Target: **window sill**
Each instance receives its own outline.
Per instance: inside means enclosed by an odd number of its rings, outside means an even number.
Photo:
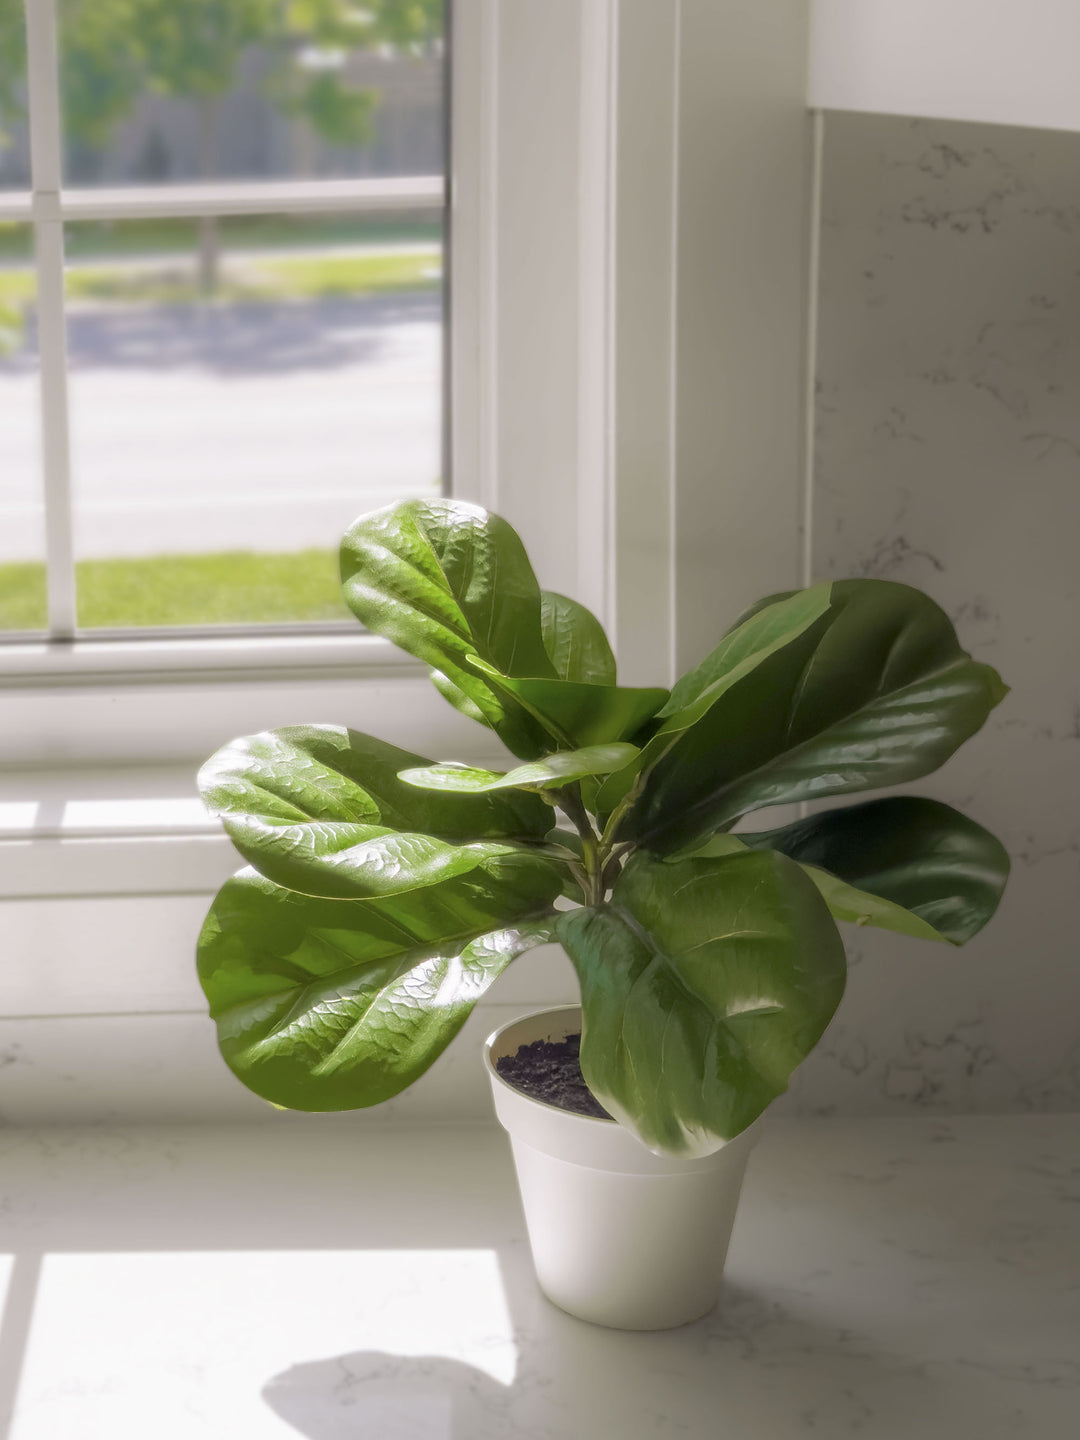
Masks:
[[[0,777],[0,841],[43,839],[102,839],[218,833],[221,827],[207,815],[198,796],[193,771],[186,767],[141,768],[126,770],[84,770],[52,773],[28,772]]]
[[[131,684],[216,679],[273,677],[286,672],[290,679],[305,680],[360,670],[372,678],[427,673],[423,666],[382,638],[344,627],[339,631],[294,628],[288,631],[232,630],[217,636],[193,632],[108,632],[69,640],[37,639],[0,645],[0,684],[6,687],[117,683]]]
[[[346,725],[389,738],[414,754],[438,759],[455,758],[475,763],[498,763],[501,748],[493,735],[449,706],[431,685],[426,668],[378,636],[323,631],[306,635],[242,633],[209,637],[193,635],[105,636],[66,642],[27,642],[0,649],[0,683],[6,722],[0,735],[0,789],[8,798],[18,777],[38,780],[58,772],[132,771],[143,775],[166,766],[192,777],[201,762],[233,737],[285,726],[317,724]],[[38,797],[23,790],[17,797],[25,801]]]
[[[193,768],[143,769],[87,771],[27,772],[0,777],[0,899],[147,894],[210,893],[239,865],[238,857],[217,823],[207,815],[196,792]]]
[[[192,643],[195,652],[218,645],[219,670],[167,671],[155,678],[196,683],[149,685],[141,696],[135,685],[119,686],[107,663],[111,642],[101,642],[102,670],[81,673],[88,684],[73,697],[55,684],[36,696],[32,687],[19,691],[33,713],[22,727],[58,756],[55,764],[45,756],[0,770],[0,899],[53,896],[211,893],[242,863],[216,820],[207,815],[196,790],[196,774],[202,760],[233,736],[294,723],[349,724],[391,738],[404,749],[435,759],[457,758],[485,766],[504,766],[508,758],[493,735],[449,707],[432,688],[423,668],[382,640],[344,636],[329,683],[300,685],[294,668],[270,685],[228,684],[234,663],[251,661],[252,640]],[[55,721],[70,728],[72,705],[79,709],[79,734],[87,746],[97,742],[106,753],[98,760],[63,754],[51,733]],[[140,737],[148,749],[164,744],[164,725],[172,725],[180,751],[161,763],[132,750],[132,736]],[[8,694],[9,713],[17,720],[16,694]],[[148,679],[142,669],[128,678]],[[358,657],[346,666],[344,655]]]

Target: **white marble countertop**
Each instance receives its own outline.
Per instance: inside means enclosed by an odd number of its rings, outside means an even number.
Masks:
[[[822,1437],[1065,1440],[1080,1425],[1080,1116],[773,1122],[751,1163],[719,1310],[695,1325],[657,1335],[595,1329],[560,1312],[539,1296],[531,1277],[507,1146],[495,1128],[365,1131],[347,1120],[241,1127],[0,1131],[0,1436],[5,1440],[460,1440],[710,1437],[752,1440]]]

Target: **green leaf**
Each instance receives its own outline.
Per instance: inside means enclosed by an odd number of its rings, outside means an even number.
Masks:
[[[557,676],[563,680],[614,686],[616,680],[616,661],[602,625],[588,609],[572,599],[553,592],[543,591],[541,595],[541,621],[544,644]]]
[[[517,767],[508,773],[496,772],[450,763],[401,771],[399,778],[409,784],[427,789],[469,794],[516,788],[543,790],[568,784],[586,777],[607,774],[632,760],[637,752],[635,747],[627,744],[614,743],[555,753],[541,760]]]
[[[818,1042],[842,995],[845,975],[844,947],[823,900],[797,865],[775,852],[746,852],[723,857],[660,862],[638,852],[617,879],[608,904],[559,915],[556,929],[581,981],[583,1010],[582,1068],[586,1081],[601,1103],[655,1152],[698,1157],[710,1154],[749,1125],[786,1086],[791,1072]]]
[[[599,812],[608,813],[630,790],[639,776],[648,772],[670,750],[683,733],[692,727],[735,685],[769,657],[807,631],[829,609],[831,586],[823,584],[775,598],[768,606],[764,602],[741,618],[704,661],[680,679],[659,715],[663,722],[643,747],[639,758],[603,783],[596,801]]]
[[[621,687],[528,677],[510,677],[501,675],[479,658],[473,658],[473,666],[490,679],[492,685],[518,701],[536,720],[557,745],[570,749],[603,745],[632,737],[654,715],[668,697],[665,689]]]
[[[727,690],[653,768],[642,795],[619,833],[663,854],[684,848],[698,837],[732,826],[742,815],[758,808],[895,784],[918,778],[938,767],[979,728],[1008,691],[992,667],[975,662],[961,648],[948,617],[930,598],[909,587],[881,580],[849,580],[832,585],[832,607],[797,638],[768,657]],[[763,609],[749,624],[770,613]]]
[[[834,918],[860,926],[872,925],[919,938],[940,941],[945,938],[919,917],[888,900],[857,889],[826,871],[801,862],[797,862],[818,889]],[[696,858],[735,854],[756,848],[746,842],[756,840],[756,836],[719,833],[691,850]]]
[[[419,755],[360,732],[336,726],[294,726],[237,739],[217,752],[199,771],[198,783],[204,801],[212,813],[226,817],[249,813],[289,820],[349,820],[392,828],[421,831],[444,839],[467,840],[490,837],[541,838],[550,824],[550,808],[533,797],[508,795],[474,800],[421,795],[399,779],[400,770],[429,763]]]
[[[833,585],[822,583],[806,589],[779,596],[756,608],[725,634],[712,652],[697,666],[685,674],[673,688],[668,702],[660,713],[661,719],[675,721],[681,729],[693,723],[724,693],[751,668],[802,634],[830,608]]]
[[[502,788],[513,788],[505,786],[506,772],[488,770],[457,762],[445,762],[402,770],[398,777],[405,783],[420,789],[438,792],[460,794],[472,794],[483,793]],[[527,766],[517,767],[522,770],[532,770],[532,762]]]
[[[200,933],[199,975],[217,1025],[222,1054],[232,1070],[252,1091],[275,1104],[308,1111],[342,1110],[375,1105],[401,1092],[424,1072],[458,1032],[478,998],[516,955],[551,938],[551,918],[541,914],[524,915],[489,894],[448,904],[446,893],[428,890],[387,901],[350,902],[315,899],[284,890],[251,871],[243,871],[221,889]]]
[[[341,544],[341,573],[345,601],[368,630],[385,636],[439,673],[441,693],[474,719],[479,713],[513,753],[532,759],[548,748],[538,723],[505,690],[497,688],[467,662],[474,654],[502,675],[555,676],[543,641],[540,590],[519,537],[507,522],[475,505],[449,500],[411,500],[363,516],[350,527]]]
[[[774,592],[760,598],[741,612],[725,633],[725,638],[740,628],[748,621],[764,610],[806,592],[795,589],[778,592]],[[815,586],[809,588],[816,589],[820,587]]]
[[[541,862],[506,841],[541,839],[551,824],[551,808],[537,797],[518,792],[476,796],[427,793],[400,781],[397,771],[416,766],[423,758],[374,738],[338,727],[289,727],[236,741],[217,753],[200,771],[199,786],[208,807],[220,817],[242,856],[272,881],[307,894],[353,899],[397,893],[466,876],[477,870],[476,884]]]
[[[1009,857],[999,840],[975,822],[944,803],[913,796],[894,796],[817,814],[778,829],[739,836],[751,847],[777,849],[805,866],[837,918],[962,945],[981,929],[995,913],[1009,873]]]
[[[487,719],[478,706],[458,687],[439,671],[434,669],[429,672],[431,681],[438,692],[463,714],[480,724],[487,725]]]

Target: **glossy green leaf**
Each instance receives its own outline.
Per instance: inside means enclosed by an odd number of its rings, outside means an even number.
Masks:
[[[830,609],[833,588],[830,583],[823,583],[776,597],[756,608],[725,634],[711,653],[698,665],[683,675],[673,688],[668,702],[660,713],[661,719],[683,728],[699,719],[717,699],[752,668],[803,634]]]
[[[438,692],[463,714],[478,723],[487,725],[488,721],[485,715],[475,703],[458,687],[439,671],[434,669],[429,672],[431,681]]]
[[[493,837],[539,838],[550,825],[550,809],[534,797],[509,795],[474,800],[421,795],[399,778],[402,770],[427,764],[423,757],[372,736],[336,726],[295,726],[237,739],[217,752],[200,770],[197,784],[210,812],[225,817],[247,813],[290,820],[348,820],[428,833],[444,839],[465,840]]]
[[[928,940],[942,941],[946,938],[917,915],[890,901],[855,888],[832,874],[815,866],[797,862],[818,889],[834,919],[861,926],[870,925]],[[721,833],[711,837],[691,851],[696,858],[734,854],[757,848],[745,843],[758,837]]]
[[[551,938],[551,916],[522,913],[483,893],[448,904],[446,892],[426,890],[388,901],[330,901],[295,894],[245,870],[220,890],[199,939],[199,976],[217,1024],[221,1051],[228,1065],[249,1088],[275,1104],[310,1112],[368,1107],[399,1094],[428,1068],[460,1029],[476,1001],[516,955]]]
[[[616,661],[605,633],[599,621],[587,608],[568,597],[544,590],[541,595],[541,621],[544,643],[557,677],[563,680],[614,686],[616,682]]]
[[[440,692],[474,718],[478,713],[516,755],[533,759],[547,748],[543,733],[529,714],[504,689],[496,689],[467,660],[474,654],[503,675],[555,676],[541,633],[541,594],[522,543],[510,524],[480,507],[452,500],[411,500],[360,517],[346,533],[340,550],[344,599],[363,624],[431,666],[441,676]]]
[[[914,796],[894,796],[813,815],[783,828],[740,836],[750,846],[776,849],[806,866],[837,917],[905,933],[962,944],[979,931],[995,913],[1009,873],[1009,856],[999,841],[976,822],[941,802]]]
[[[639,853],[629,861],[604,906],[560,914],[556,928],[581,980],[584,1023],[581,1059],[585,1080],[604,1106],[654,1151],[696,1157],[711,1153],[748,1126],[787,1085],[790,1073],[818,1041],[842,996],[846,972],[841,937],[816,889],[795,863],[772,851],[749,851],[724,857],[661,862]]]
[[[486,875],[509,873],[537,862],[505,841],[541,839],[551,823],[551,810],[540,798],[519,792],[494,795],[451,795],[420,791],[398,779],[398,770],[415,767],[424,758],[368,736],[336,727],[293,727],[241,739],[219,751],[201,770],[198,783],[208,807],[220,817],[239,852],[266,877],[305,894],[352,899],[396,893],[463,877],[478,869]]]
[[[423,788],[464,794],[483,793],[513,788],[544,790],[563,786],[590,776],[607,774],[632,760],[637,753],[635,747],[620,742],[606,745],[595,745],[572,751],[556,752],[541,760],[525,764],[505,773],[490,771],[453,763],[403,770],[399,778],[409,784]]]
[[[805,592],[795,589],[778,592],[774,592],[760,598],[744,609],[736,618],[728,628],[723,638],[727,637],[742,627],[748,620],[752,619],[762,611]]]
[[[734,686],[769,657],[805,633],[830,607],[831,585],[825,584],[779,597],[767,606],[762,604],[728,632],[705,660],[679,680],[659,715],[662,723],[643,747],[637,759],[602,784],[597,799],[597,807],[603,814],[612,810],[641,776],[649,771],[672,748],[682,734],[692,727]]]
[[[476,794],[509,787],[504,784],[508,772],[494,771],[457,762],[446,762],[402,770],[398,777],[405,783],[416,788],[437,792],[459,794]],[[532,761],[528,766],[517,767],[521,769],[532,769]]]
[[[915,779],[935,769],[980,727],[1008,691],[992,667],[976,662],[962,650],[947,615],[928,597],[910,587],[880,580],[851,580],[833,584],[831,608],[803,633],[760,663],[723,694],[655,766],[621,833],[662,854],[682,849],[699,837],[731,826],[743,815],[758,808],[891,785]]]
[[[503,676],[477,657],[471,663],[489,679],[493,687],[516,699],[536,720],[550,736],[548,743],[573,750],[632,738],[657,711],[668,697],[665,689],[620,687],[528,677]]]

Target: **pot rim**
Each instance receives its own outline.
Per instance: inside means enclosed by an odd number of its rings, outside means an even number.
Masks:
[[[515,1096],[545,1110],[580,1121],[584,1121],[603,1126],[619,1125],[613,1117],[592,1116],[565,1109],[531,1095],[505,1080],[492,1060],[492,1051],[499,1038],[507,1031],[523,1021],[550,1014],[573,1011],[583,1018],[581,1003],[564,1003],[556,1005],[545,1005],[535,1009],[526,1011],[501,1025],[488,1036],[484,1043],[483,1054],[485,1066],[494,1082]]]

